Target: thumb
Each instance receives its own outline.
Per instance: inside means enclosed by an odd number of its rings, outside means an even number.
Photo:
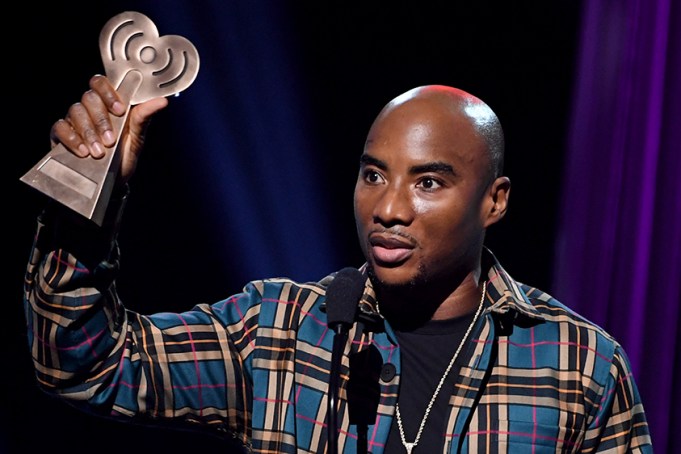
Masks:
[[[127,122],[121,137],[120,149],[122,154],[121,159],[121,167],[118,179],[120,183],[127,182],[136,169],[137,161],[144,145],[145,134],[148,126],[153,116],[168,105],[169,101],[165,98],[154,98],[143,103],[133,106],[130,111]]]
[[[166,107],[169,103],[167,98],[160,97],[149,100],[139,104],[133,107],[129,115],[128,132],[134,136],[143,139],[147,127],[153,116],[158,112]]]
[[[125,148],[135,156],[139,155],[143,147],[145,134],[149,124],[153,116],[168,105],[169,101],[165,98],[155,98],[132,107],[126,126],[127,131],[124,131],[125,141]]]

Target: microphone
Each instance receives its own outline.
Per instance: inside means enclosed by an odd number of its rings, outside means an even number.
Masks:
[[[326,294],[326,302],[327,326],[333,330],[336,334],[343,332],[347,333],[354,322],[358,309],[358,303],[362,296],[364,290],[365,278],[359,270],[351,267],[347,267],[342,269],[335,274],[334,278],[327,287]]]
[[[347,341],[348,333],[350,328],[354,322],[358,309],[358,304],[364,290],[365,278],[359,270],[351,267],[341,269],[335,274],[334,278],[329,284],[326,291],[326,303],[327,325],[334,333],[328,396],[328,446],[330,454],[337,453],[337,440],[338,436],[337,417],[337,406],[340,370],[340,365],[344,347]]]

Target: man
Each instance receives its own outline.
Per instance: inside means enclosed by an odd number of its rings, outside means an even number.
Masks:
[[[408,91],[387,104],[370,128],[360,163],[354,198],[357,233],[367,262],[361,266],[362,294],[356,319],[349,330],[341,366],[336,439],[339,452],[653,452],[644,411],[624,350],[611,336],[543,292],[513,280],[484,245],[485,230],[505,216],[511,183],[502,173],[504,140],[498,117],[481,99],[449,86],[424,86]],[[327,323],[326,291],[336,276],[302,284],[281,278],[249,282],[242,292],[211,305],[197,305],[186,313],[145,315],[126,310],[116,296],[115,279],[119,261],[115,237],[148,122],[168,101],[158,98],[133,107],[122,140],[122,165],[115,195],[103,226],[98,229],[60,207],[51,207],[41,216],[25,284],[28,332],[40,387],[103,416],[153,423],[173,423],[237,437],[253,452],[326,452],[331,420],[327,405],[334,336]],[[124,108],[106,77],[94,76],[89,90],[52,129],[50,136],[80,156],[99,158],[114,139],[109,115],[123,115]]]

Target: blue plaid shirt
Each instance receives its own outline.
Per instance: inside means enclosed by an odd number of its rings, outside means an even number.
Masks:
[[[153,423],[172,423],[238,438],[249,451],[261,453],[322,453],[327,447],[327,400],[333,333],[327,326],[324,308],[325,290],[333,275],[316,282],[298,283],[285,278],[250,281],[240,293],[213,304],[200,304],[183,313],[161,313],[148,316],[125,309],[117,296],[115,282],[117,259],[115,247],[111,259],[98,265],[89,258],[97,248],[77,246],[77,241],[64,240],[56,225],[40,220],[25,280],[25,310],[29,340],[38,382],[42,389],[103,416]],[[442,390],[450,394],[443,452],[652,452],[646,417],[625,351],[612,337],[547,294],[513,280],[489,252],[485,251],[487,282],[484,309],[463,352],[465,361],[453,387]],[[367,279],[357,321],[350,331],[341,366],[338,426],[338,452],[355,453],[359,442],[371,452],[382,453],[393,421],[400,382],[400,348],[390,327],[377,313],[372,283]]]

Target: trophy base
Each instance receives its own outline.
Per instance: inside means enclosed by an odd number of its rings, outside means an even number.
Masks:
[[[23,176],[20,180],[92,221],[101,226],[108,203],[115,178],[115,172],[110,171],[108,163],[99,162],[91,157],[79,158],[59,144],[41,161]],[[115,154],[107,149],[107,155]]]
[[[126,75],[118,90],[123,102],[128,102],[128,109],[122,117],[111,117],[113,128],[118,137],[114,146],[105,150],[105,156],[99,160],[91,157],[81,158],[72,153],[61,144],[56,145],[47,155],[24,175],[20,180],[97,224],[101,227],[120,164],[118,146],[122,129],[127,119],[130,107],[130,100],[142,82],[142,73],[131,69]]]

